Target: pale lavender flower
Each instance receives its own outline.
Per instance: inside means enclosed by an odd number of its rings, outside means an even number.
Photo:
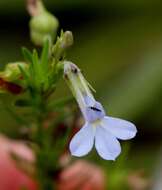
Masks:
[[[72,155],[79,157],[86,155],[91,151],[94,144],[98,153],[103,159],[108,160],[115,160],[117,156],[121,153],[121,147],[118,139],[123,140],[127,140],[136,136],[137,130],[134,124],[130,122],[120,119],[106,116],[104,109],[100,103],[95,100],[90,90],[89,91],[89,86],[77,66],[70,62],[65,62],[64,67],[65,78],[66,78],[69,85],[78,103],[85,120],[85,123],[78,133],[76,133],[70,143],[70,150]]]

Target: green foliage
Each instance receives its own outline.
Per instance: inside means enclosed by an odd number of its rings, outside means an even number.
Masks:
[[[63,76],[63,62],[65,58],[65,51],[68,46],[69,48],[69,33],[72,35],[70,32],[62,32],[61,37],[57,39],[56,44],[52,45],[48,38],[44,43],[40,57],[36,49],[31,52],[25,48],[22,49],[23,56],[28,65],[28,70],[24,69],[20,64],[19,66],[22,76],[24,82],[26,87],[26,92],[29,92],[27,98],[20,98],[16,99],[14,105],[20,108],[24,108],[29,109],[29,113],[31,120],[33,126],[27,125],[26,126],[31,128],[32,130],[29,137],[31,141],[35,144],[37,148],[35,150],[36,160],[37,178],[39,181],[40,189],[53,189],[53,179],[54,175],[60,168],[58,161],[62,153],[66,146],[67,141],[68,143],[69,134],[68,130],[63,129],[60,138],[58,138],[59,128],[60,123],[63,123],[66,117],[71,115],[64,110],[65,106],[69,103],[71,103],[72,98],[65,98],[58,100],[54,100],[54,101],[49,98],[55,91],[58,82]],[[58,118],[49,118],[49,123],[47,127],[44,126],[44,123],[50,114],[54,114],[59,113]],[[56,136],[53,140],[53,135]],[[29,117],[26,119],[29,120]]]
[[[20,66],[22,65],[19,66],[25,81],[28,87],[32,93],[35,91],[36,91],[42,94],[48,93],[56,84],[56,83],[61,77],[60,73],[62,73],[62,70],[61,63],[58,64],[56,63],[53,64],[52,59],[48,56],[50,56],[50,49],[49,42],[47,39],[44,44],[42,52],[40,57],[39,57],[37,52],[35,49],[32,54],[28,49],[24,48],[22,50],[25,60],[29,63],[29,69],[30,70],[26,71]]]
[[[26,48],[22,48],[22,52],[25,62],[17,62],[13,64],[8,64],[0,74],[1,82],[1,86],[9,82],[13,85],[19,84],[23,90],[19,93],[19,96],[13,98],[12,102],[4,101],[2,104],[4,110],[20,125],[24,127],[27,132],[25,139],[26,138],[33,149],[36,159],[35,163],[36,175],[39,185],[40,190],[50,189],[53,190],[53,179],[57,171],[61,169],[59,162],[59,158],[65,149],[69,138],[69,133],[71,128],[63,127],[63,129],[59,129],[59,125],[65,125],[64,121],[71,116],[72,109],[65,110],[65,106],[73,102],[73,98],[65,97],[54,100],[51,97],[54,93],[60,79],[63,78],[63,64],[65,57],[66,50],[72,45],[73,41],[72,33],[68,31],[65,33],[62,31],[55,44],[50,43],[53,42],[48,38],[43,42],[43,46],[40,55],[35,48],[32,52]],[[21,134],[18,135],[22,138]]]

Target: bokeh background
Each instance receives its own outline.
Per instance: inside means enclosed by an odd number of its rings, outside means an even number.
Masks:
[[[99,0],[88,1],[86,0],[45,0],[45,4],[48,9],[57,16],[60,21],[60,26],[65,30],[72,30],[74,35],[75,42],[73,48],[69,51],[68,58],[81,67],[87,79],[97,91],[95,96],[103,103],[108,114],[110,115],[127,119],[135,123],[138,129],[138,136],[131,142],[129,154],[125,159],[125,168],[133,171],[144,170],[147,178],[151,178],[154,189],[158,190],[162,189],[162,186],[157,187],[158,176],[160,180],[160,163],[160,151],[162,143],[162,1],[158,0]],[[23,59],[21,52],[21,47],[26,46],[30,49],[34,47],[30,41],[28,23],[30,19],[26,11],[24,0],[0,0],[0,69],[7,63]],[[5,110],[0,109],[0,131],[16,138],[16,124],[13,119],[9,116]],[[63,83],[61,89],[56,93],[61,94],[66,91],[67,94],[69,92]],[[103,166],[107,168],[108,163],[103,162]],[[112,172],[107,169],[108,175]]]

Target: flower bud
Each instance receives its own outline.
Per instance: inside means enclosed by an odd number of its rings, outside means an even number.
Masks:
[[[14,95],[22,93],[24,89],[19,85],[11,82],[8,82],[4,80],[1,78],[0,79],[0,93],[7,93],[16,94]]]
[[[58,60],[63,57],[64,54],[67,49],[73,45],[73,35],[71,31],[67,31],[63,32],[62,30],[61,35],[57,40],[56,44],[54,45],[53,50],[52,49],[54,55],[57,60]]]
[[[38,11],[38,14],[32,17],[29,24],[30,26],[30,34],[32,42],[36,45],[42,46],[45,40],[48,38],[53,41],[55,39],[57,31],[59,24],[59,23],[56,17],[54,16],[46,10],[45,9],[42,4],[43,3],[39,2],[40,3],[38,7],[39,10],[40,8],[40,11]]]
[[[71,31],[66,31],[63,35],[61,41],[61,47],[65,49],[66,49],[73,45],[73,35]]]
[[[26,63],[22,62],[17,62],[15,63],[11,63],[7,64],[4,70],[0,72],[0,93],[4,93],[8,92],[14,94],[19,94],[23,92],[25,87],[25,84],[22,77],[22,74],[19,68],[20,66],[25,70],[29,69],[28,68],[28,65]]]
[[[22,75],[21,70],[20,72],[19,66],[21,66],[24,70],[28,69],[28,65],[26,63],[22,62],[16,62],[14,63],[8,63],[5,68],[3,72],[2,70],[0,73],[0,79],[1,77],[4,81],[11,82],[16,81],[20,79],[21,79]]]

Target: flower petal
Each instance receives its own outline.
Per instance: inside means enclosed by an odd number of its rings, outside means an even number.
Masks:
[[[95,102],[96,102],[95,99],[90,96],[86,96],[88,95],[84,96],[84,99],[86,106],[94,106]]]
[[[125,120],[120,119],[118,118],[108,117],[104,117],[104,119],[102,121],[102,125],[105,129],[111,133],[117,138],[123,140],[131,139],[131,138],[135,137],[135,136],[137,132],[137,130],[134,124]]]
[[[107,130],[101,126],[99,126],[96,128],[95,145],[95,146],[99,155],[104,159],[107,160],[115,160],[118,155],[120,154],[121,150],[120,144],[118,140]]]
[[[80,157],[85,155],[89,153],[93,146],[94,142],[95,131],[93,127],[88,123],[86,123],[80,130],[78,133],[77,132],[71,141],[70,144],[70,150],[72,155]]]

